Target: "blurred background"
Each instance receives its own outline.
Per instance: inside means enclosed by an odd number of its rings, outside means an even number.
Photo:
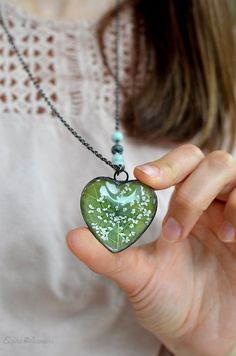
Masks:
[[[236,23],[236,0],[228,0],[230,8],[231,8],[233,15],[235,25]]]

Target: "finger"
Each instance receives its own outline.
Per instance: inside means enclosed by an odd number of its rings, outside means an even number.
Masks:
[[[175,191],[171,198],[167,214],[163,222],[162,237],[173,242],[181,240],[187,237],[201,215],[207,209],[217,196],[228,184],[236,181],[236,165],[231,155],[222,151],[215,151],[211,153],[202,161],[194,172],[186,178],[184,182]]]
[[[234,189],[230,194],[226,203],[223,214],[221,219],[217,230],[217,234],[222,241],[227,242],[236,242],[236,189]]]
[[[155,189],[162,189],[167,188],[178,183],[187,177],[199,164],[204,158],[204,154],[197,146],[190,144],[185,144],[171,151],[164,156],[158,160],[146,163],[143,165],[135,167],[134,172],[135,177],[144,183]]]
[[[94,272],[107,277],[115,282],[129,295],[135,294],[138,289],[145,285],[146,281],[152,273],[150,263],[145,263],[146,254],[144,248],[137,247],[133,247],[115,254],[107,250],[93,235],[88,228],[76,228],[76,229],[69,231],[66,237],[67,244],[72,253],[90,268]],[[147,249],[149,248],[147,244]]]

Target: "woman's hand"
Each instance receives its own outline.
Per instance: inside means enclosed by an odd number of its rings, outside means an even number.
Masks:
[[[175,185],[175,190],[170,201],[169,208],[163,223],[161,236],[157,240],[143,246],[133,247],[116,254],[110,252],[95,239],[87,228],[80,228],[70,231],[67,235],[67,242],[72,252],[92,270],[113,280],[125,291],[133,307],[137,320],[167,346],[175,355],[208,356],[231,356],[236,355],[236,195],[236,163],[231,155],[223,151],[214,151],[206,156],[195,146],[189,144],[178,147],[160,159],[135,168],[134,173],[137,179],[158,190]]]

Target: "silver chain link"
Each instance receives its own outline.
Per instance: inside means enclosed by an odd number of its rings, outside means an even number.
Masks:
[[[14,40],[3,19],[2,14],[0,10],[0,22],[9,41],[23,68],[28,74],[29,78],[40,95],[42,97],[53,113],[78,140],[90,151],[98,158],[115,170],[117,174],[124,171],[125,167],[122,167],[115,165],[109,160],[96,150],[81,136],[64,120],[62,116],[57,110],[41,87],[39,83],[30,70],[17,47]],[[115,129],[118,130],[119,129],[120,121],[119,104],[120,106],[120,94],[119,71],[119,42],[120,10],[120,0],[116,0],[116,15],[115,32],[116,36],[115,41],[116,56],[115,73],[115,80],[116,84],[115,93]]]

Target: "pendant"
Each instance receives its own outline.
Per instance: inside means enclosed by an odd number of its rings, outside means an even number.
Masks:
[[[114,178],[106,177],[98,177],[92,180],[86,185],[81,194],[80,206],[83,217],[89,229],[100,243],[110,251],[115,253],[123,250],[131,246],[134,242],[138,240],[151,223],[156,213],[158,204],[157,197],[154,190],[146,185],[137,180],[130,180],[122,181],[116,180],[116,172]]]

